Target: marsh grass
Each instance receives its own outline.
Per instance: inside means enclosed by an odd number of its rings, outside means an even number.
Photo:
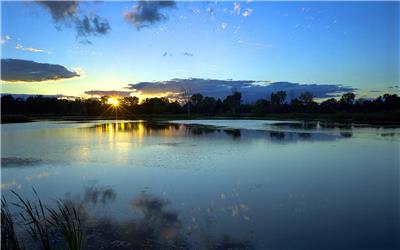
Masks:
[[[56,227],[66,241],[70,250],[81,250],[83,241],[83,234],[81,225],[81,221],[75,208],[72,204],[63,203],[63,202],[59,200],[57,209],[46,208],[49,212],[50,216],[49,220],[50,224]]]
[[[35,189],[33,191],[37,200],[33,202],[24,199],[14,191],[10,191],[17,197],[17,202],[10,203],[20,209],[18,215],[21,222],[18,225],[32,238],[33,242],[38,242],[41,249],[47,250],[60,248],[60,245],[66,244],[70,250],[78,250],[82,249],[83,241],[83,233],[81,225],[81,221],[75,208],[72,203],[58,201],[57,208],[52,208],[43,204]],[[1,249],[25,249],[22,242],[17,238],[15,230],[17,223],[15,219],[9,211],[7,201],[3,198],[1,202],[1,223],[2,221],[1,234],[2,238],[1,243]],[[61,236],[62,243],[58,242],[60,238],[56,236]],[[53,246],[55,242],[57,242],[57,246]]]
[[[10,191],[18,198],[19,203],[14,203],[12,204],[21,209],[21,211],[19,214],[24,224],[27,228],[27,231],[34,240],[38,240],[40,242],[42,249],[46,250],[51,249],[50,238],[50,231],[51,229],[46,217],[45,208],[42,203],[35,189],[33,190],[38,202],[38,204],[32,202],[28,200],[24,200],[19,194],[14,191]]]
[[[17,238],[15,230],[15,224],[14,219],[8,208],[8,204],[6,200],[2,198],[1,203],[1,248],[4,249],[11,249],[16,250],[23,249],[20,245],[20,244]]]

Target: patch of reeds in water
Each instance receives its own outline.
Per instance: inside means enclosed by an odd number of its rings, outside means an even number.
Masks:
[[[20,210],[15,218],[10,212],[7,201],[3,197],[1,203],[1,249],[26,249],[23,241],[17,238],[16,227],[19,218],[22,229],[26,231],[34,242],[40,242],[40,248],[45,250],[59,248],[61,243],[67,245],[69,250],[78,250],[82,249],[83,237],[83,232],[81,227],[81,223],[76,208],[70,203],[59,201],[57,208],[52,208],[43,204],[36,191],[32,189],[37,199],[36,203],[23,199],[16,191],[11,191],[16,197],[18,202],[12,203]],[[57,242],[53,239],[61,239],[62,243]]]

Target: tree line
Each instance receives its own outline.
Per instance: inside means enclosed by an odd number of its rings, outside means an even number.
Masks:
[[[109,97],[105,96],[98,98],[91,98],[87,99],[79,98],[71,100],[38,96],[32,96],[25,99],[21,98],[15,98],[11,95],[6,95],[1,97],[1,108],[2,114],[13,114],[36,115],[44,114],[63,115],[111,116],[117,114],[126,116],[138,114],[196,114],[209,115],[228,114],[232,115],[239,114],[263,114],[286,113],[360,113],[387,112],[400,111],[400,97],[396,94],[385,94],[374,99],[357,99],[354,93],[344,93],[339,99],[331,98],[321,102],[315,102],[312,92],[303,92],[296,98],[288,101],[286,91],[280,91],[272,93],[268,98],[258,100],[252,103],[243,103],[242,96],[240,92],[235,91],[223,99],[218,99],[197,93],[190,96],[183,103],[163,97],[148,98],[140,102],[138,98],[134,96],[119,98],[119,106],[112,106],[108,101]]]

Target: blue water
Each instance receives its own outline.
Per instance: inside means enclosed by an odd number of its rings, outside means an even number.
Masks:
[[[100,225],[101,218],[107,217],[115,230],[121,230],[118,248],[133,248],[129,227],[137,227],[138,221],[156,227],[161,240],[171,241],[179,239],[186,242],[194,249],[205,249],[217,245],[224,248],[231,244],[239,249],[253,248],[260,249],[395,249],[400,246],[398,236],[400,232],[399,151],[400,129],[366,125],[313,122],[246,120],[192,120],[186,121],[151,122],[137,121],[56,122],[52,121],[1,125],[2,192],[7,199],[14,200],[9,190],[15,190],[24,197],[33,199],[32,186],[36,189],[42,199],[50,205],[56,199],[69,199],[84,206],[89,223],[93,228]]]

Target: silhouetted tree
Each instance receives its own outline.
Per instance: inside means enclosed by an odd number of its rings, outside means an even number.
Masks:
[[[223,104],[226,110],[228,110],[233,114],[235,114],[238,110],[240,106],[241,102],[241,93],[236,91],[234,91],[233,94],[229,95],[224,99]]]
[[[333,98],[331,98],[327,100],[322,102],[320,105],[320,109],[322,112],[326,112],[329,113],[339,111],[339,104],[337,100]]]
[[[271,102],[265,99],[260,99],[252,103],[242,104],[241,101],[242,94],[236,91],[223,100],[205,96],[199,93],[192,95],[187,102],[183,105],[177,101],[166,98],[148,98],[139,103],[138,97],[131,97],[119,98],[120,105],[118,113],[120,117],[127,116],[134,114],[175,114],[184,113],[189,110],[194,113],[203,114],[220,114],[225,112],[230,114],[245,113],[253,113],[264,114],[272,111],[277,113],[284,112],[319,112],[323,113],[344,112],[356,112],[360,113],[383,112],[394,118],[400,111],[400,97],[396,94],[385,94],[374,99],[357,99],[355,102],[355,94],[351,93],[346,93],[341,97],[339,101],[333,98],[327,99],[319,104],[314,101],[311,93],[307,92],[303,93],[297,98],[291,100],[289,105],[285,101],[286,93],[283,91],[271,94]],[[75,100],[59,99],[52,97],[36,96],[32,96],[25,99],[19,98],[15,99],[12,95],[5,95],[1,97],[1,110],[3,115],[16,114],[37,115],[41,114],[50,115],[80,115],[99,116],[103,115],[108,116],[115,115],[115,109],[111,109],[106,95],[100,98],[76,98]]]
[[[271,93],[271,107],[273,111],[281,111],[287,95],[285,91],[279,91],[275,93]]]

